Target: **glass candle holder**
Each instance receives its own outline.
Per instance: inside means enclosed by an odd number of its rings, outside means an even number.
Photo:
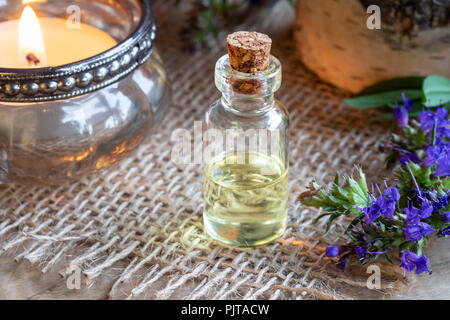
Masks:
[[[29,182],[58,183],[84,175],[116,164],[137,148],[162,119],[170,102],[170,90],[160,57],[153,47],[155,36],[155,25],[149,2],[145,0],[108,1],[104,0],[91,1],[87,0],[70,1],[58,0],[49,0],[32,4],[39,17],[54,17],[67,19],[67,7],[75,5],[82,9],[80,13],[81,22],[104,31],[117,41],[117,45],[94,56],[64,65],[39,68],[12,69],[3,67],[0,60],[0,185]],[[7,1],[0,2],[0,22],[18,18],[23,8],[22,1]]]

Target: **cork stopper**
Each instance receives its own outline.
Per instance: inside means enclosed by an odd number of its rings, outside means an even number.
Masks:
[[[229,58],[232,68],[238,71],[246,73],[253,73],[265,70],[267,68],[269,60],[272,41],[267,35],[257,32],[239,31],[228,35],[227,40],[227,45]]]

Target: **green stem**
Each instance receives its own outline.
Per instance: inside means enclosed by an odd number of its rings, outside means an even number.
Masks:
[[[435,117],[434,122],[432,134],[432,140],[431,142],[432,146],[435,146],[436,140],[437,123],[437,120]]]
[[[416,180],[414,175],[412,171],[409,163],[408,162],[407,166],[411,175],[415,185],[418,191],[420,196],[421,196],[421,191]]]

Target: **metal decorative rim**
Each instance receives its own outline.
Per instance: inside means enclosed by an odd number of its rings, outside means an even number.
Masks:
[[[146,61],[150,57],[154,44],[156,29],[153,14],[148,0],[141,0],[142,14],[140,23],[135,31],[123,41],[107,51],[92,57],[76,62],[56,67],[24,69],[0,68],[0,102],[38,102],[70,98],[92,92],[110,85],[125,77]]]

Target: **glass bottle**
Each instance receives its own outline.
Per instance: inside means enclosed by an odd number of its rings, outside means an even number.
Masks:
[[[228,244],[242,247],[263,245],[281,236],[286,228],[288,192],[288,149],[289,129],[288,112],[284,105],[274,98],[274,92],[279,89],[281,82],[281,64],[273,55],[269,57],[268,67],[263,71],[255,73],[245,73],[234,70],[231,66],[228,55],[224,55],[217,61],[215,71],[215,85],[223,94],[206,112],[204,122],[205,129],[204,142],[205,150],[210,151],[204,153],[204,223],[206,232],[215,239]]]

